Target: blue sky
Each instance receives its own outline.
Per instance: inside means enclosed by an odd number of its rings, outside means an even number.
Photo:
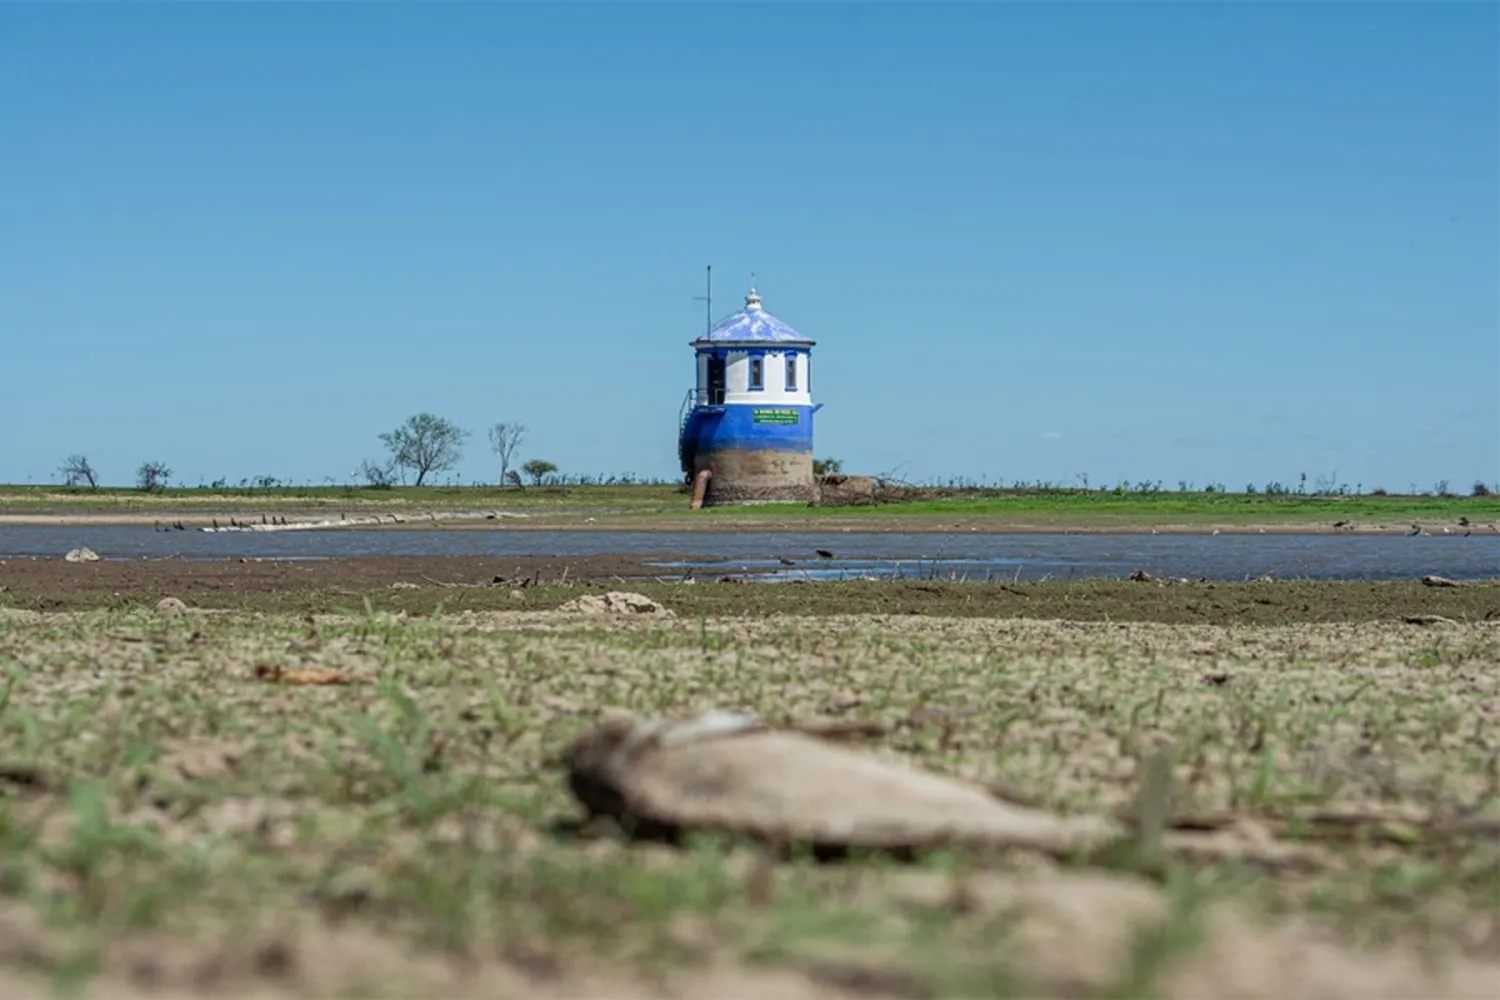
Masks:
[[[768,310],[813,337],[818,453],[842,458],[848,471],[1016,480],[1294,482],[1300,473],[1393,490],[1500,479],[1500,13],[1487,3],[748,4],[32,4],[0,4],[0,481],[47,482],[65,454],[86,451],[109,482],[128,482],[142,459],[164,459],[184,484],[261,475],[319,483],[381,453],[378,433],[425,409],[473,429],[459,478],[495,477],[482,429],[497,419],[531,426],[526,452],[574,472],[675,476],[677,410],[691,381],[705,263],[714,265],[716,315],[739,309],[752,270]]]

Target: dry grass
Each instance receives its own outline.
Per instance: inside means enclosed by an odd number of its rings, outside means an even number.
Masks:
[[[226,995],[646,996],[671,987],[686,995],[1169,996],[1480,996],[1500,975],[1500,807],[1495,803],[1500,735],[1500,627],[1473,624],[1228,627],[892,617],[623,620],[541,612],[475,612],[416,619],[382,612],[317,618],[241,613],[0,613],[0,978],[10,995],[93,982],[128,991]],[[1310,845],[1316,867],[1268,870],[1223,858],[1162,863],[1139,853],[1086,867],[1034,857],[939,855],[906,867],[875,857],[834,865],[768,861],[748,846],[699,840],[673,849],[568,826],[577,811],[550,757],[609,707],[653,714],[706,707],[754,711],[774,721],[831,718],[877,724],[887,733],[871,751],[901,754],[1056,810],[1134,812],[1146,761],[1172,761],[1148,807]],[[1460,978],[1428,982],[1425,962]]]

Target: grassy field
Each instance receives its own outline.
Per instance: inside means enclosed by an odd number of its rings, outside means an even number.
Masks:
[[[673,618],[470,610],[426,617],[376,610],[306,619],[301,612],[0,611],[0,980],[8,997],[92,985],[100,995],[613,997],[656,996],[1340,997],[1489,996],[1500,973],[1500,838],[1473,832],[1500,824],[1500,628],[1449,621],[1272,626],[846,616],[699,617],[685,604]],[[892,754],[1065,814],[1161,809],[1174,826],[1218,826],[1223,848],[1159,859],[1136,852],[1061,861],[1029,854],[944,852],[907,865],[872,856],[831,864],[774,859],[741,842],[694,839],[678,846],[632,844],[610,828],[582,827],[554,755],[606,710],[674,714],[708,707],[755,711],[774,723],[826,718],[875,726],[869,753]],[[345,670],[353,684],[310,688],[271,683],[282,669]],[[1168,784],[1143,794],[1145,763],[1170,746]]]
[[[147,510],[191,509],[201,506],[229,509],[329,508],[336,509],[485,509],[497,507],[520,510],[547,508],[647,511],[686,506],[682,491],[674,485],[634,485],[506,488],[488,487],[394,487],[387,489],[345,486],[248,488],[176,488],[147,492],[136,489],[0,485],[0,512],[136,509]]]
[[[1008,527],[1135,528],[1146,526],[1316,525],[1328,529],[1336,520],[1403,528],[1414,521],[1456,523],[1461,517],[1480,525],[1500,522],[1500,496],[1409,496],[1132,492],[1064,490],[914,490],[892,495],[893,502],[864,506],[767,505],[763,507],[687,510],[688,498],[678,487],[659,485],[517,488],[513,489],[438,487],[378,489],[324,487],[213,491],[206,489],[171,490],[149,494],[134,490],[94,490],[51,487],[0,487],[0,516],[193,517],[201,519],[231,511],[319,517],[335,512],[476,510],[497,509],[529,514],[537,526],[573,526],[592,516],[589,527],[659,529],[825,526],[833,523],[875,530],[923,530],[929,526],[1001,529]]]

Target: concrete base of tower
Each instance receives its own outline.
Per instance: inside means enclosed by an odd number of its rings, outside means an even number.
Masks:
[[[703,506],[723,506],[791,502],[812,502],[818,499],[818,488],[813,474],[811,453],[783,450],[718,449],[707,455],[698,456],[699,467],[712,470]]]

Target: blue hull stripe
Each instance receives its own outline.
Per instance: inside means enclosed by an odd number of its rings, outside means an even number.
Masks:
[[[683,443],[701,456],[722,450],[777,451],[782,452],[811,453],[813,449],[813,406],[776,404],[774,405],[728,404],[721,407],[703,407],[692,411],[683,430]]]

